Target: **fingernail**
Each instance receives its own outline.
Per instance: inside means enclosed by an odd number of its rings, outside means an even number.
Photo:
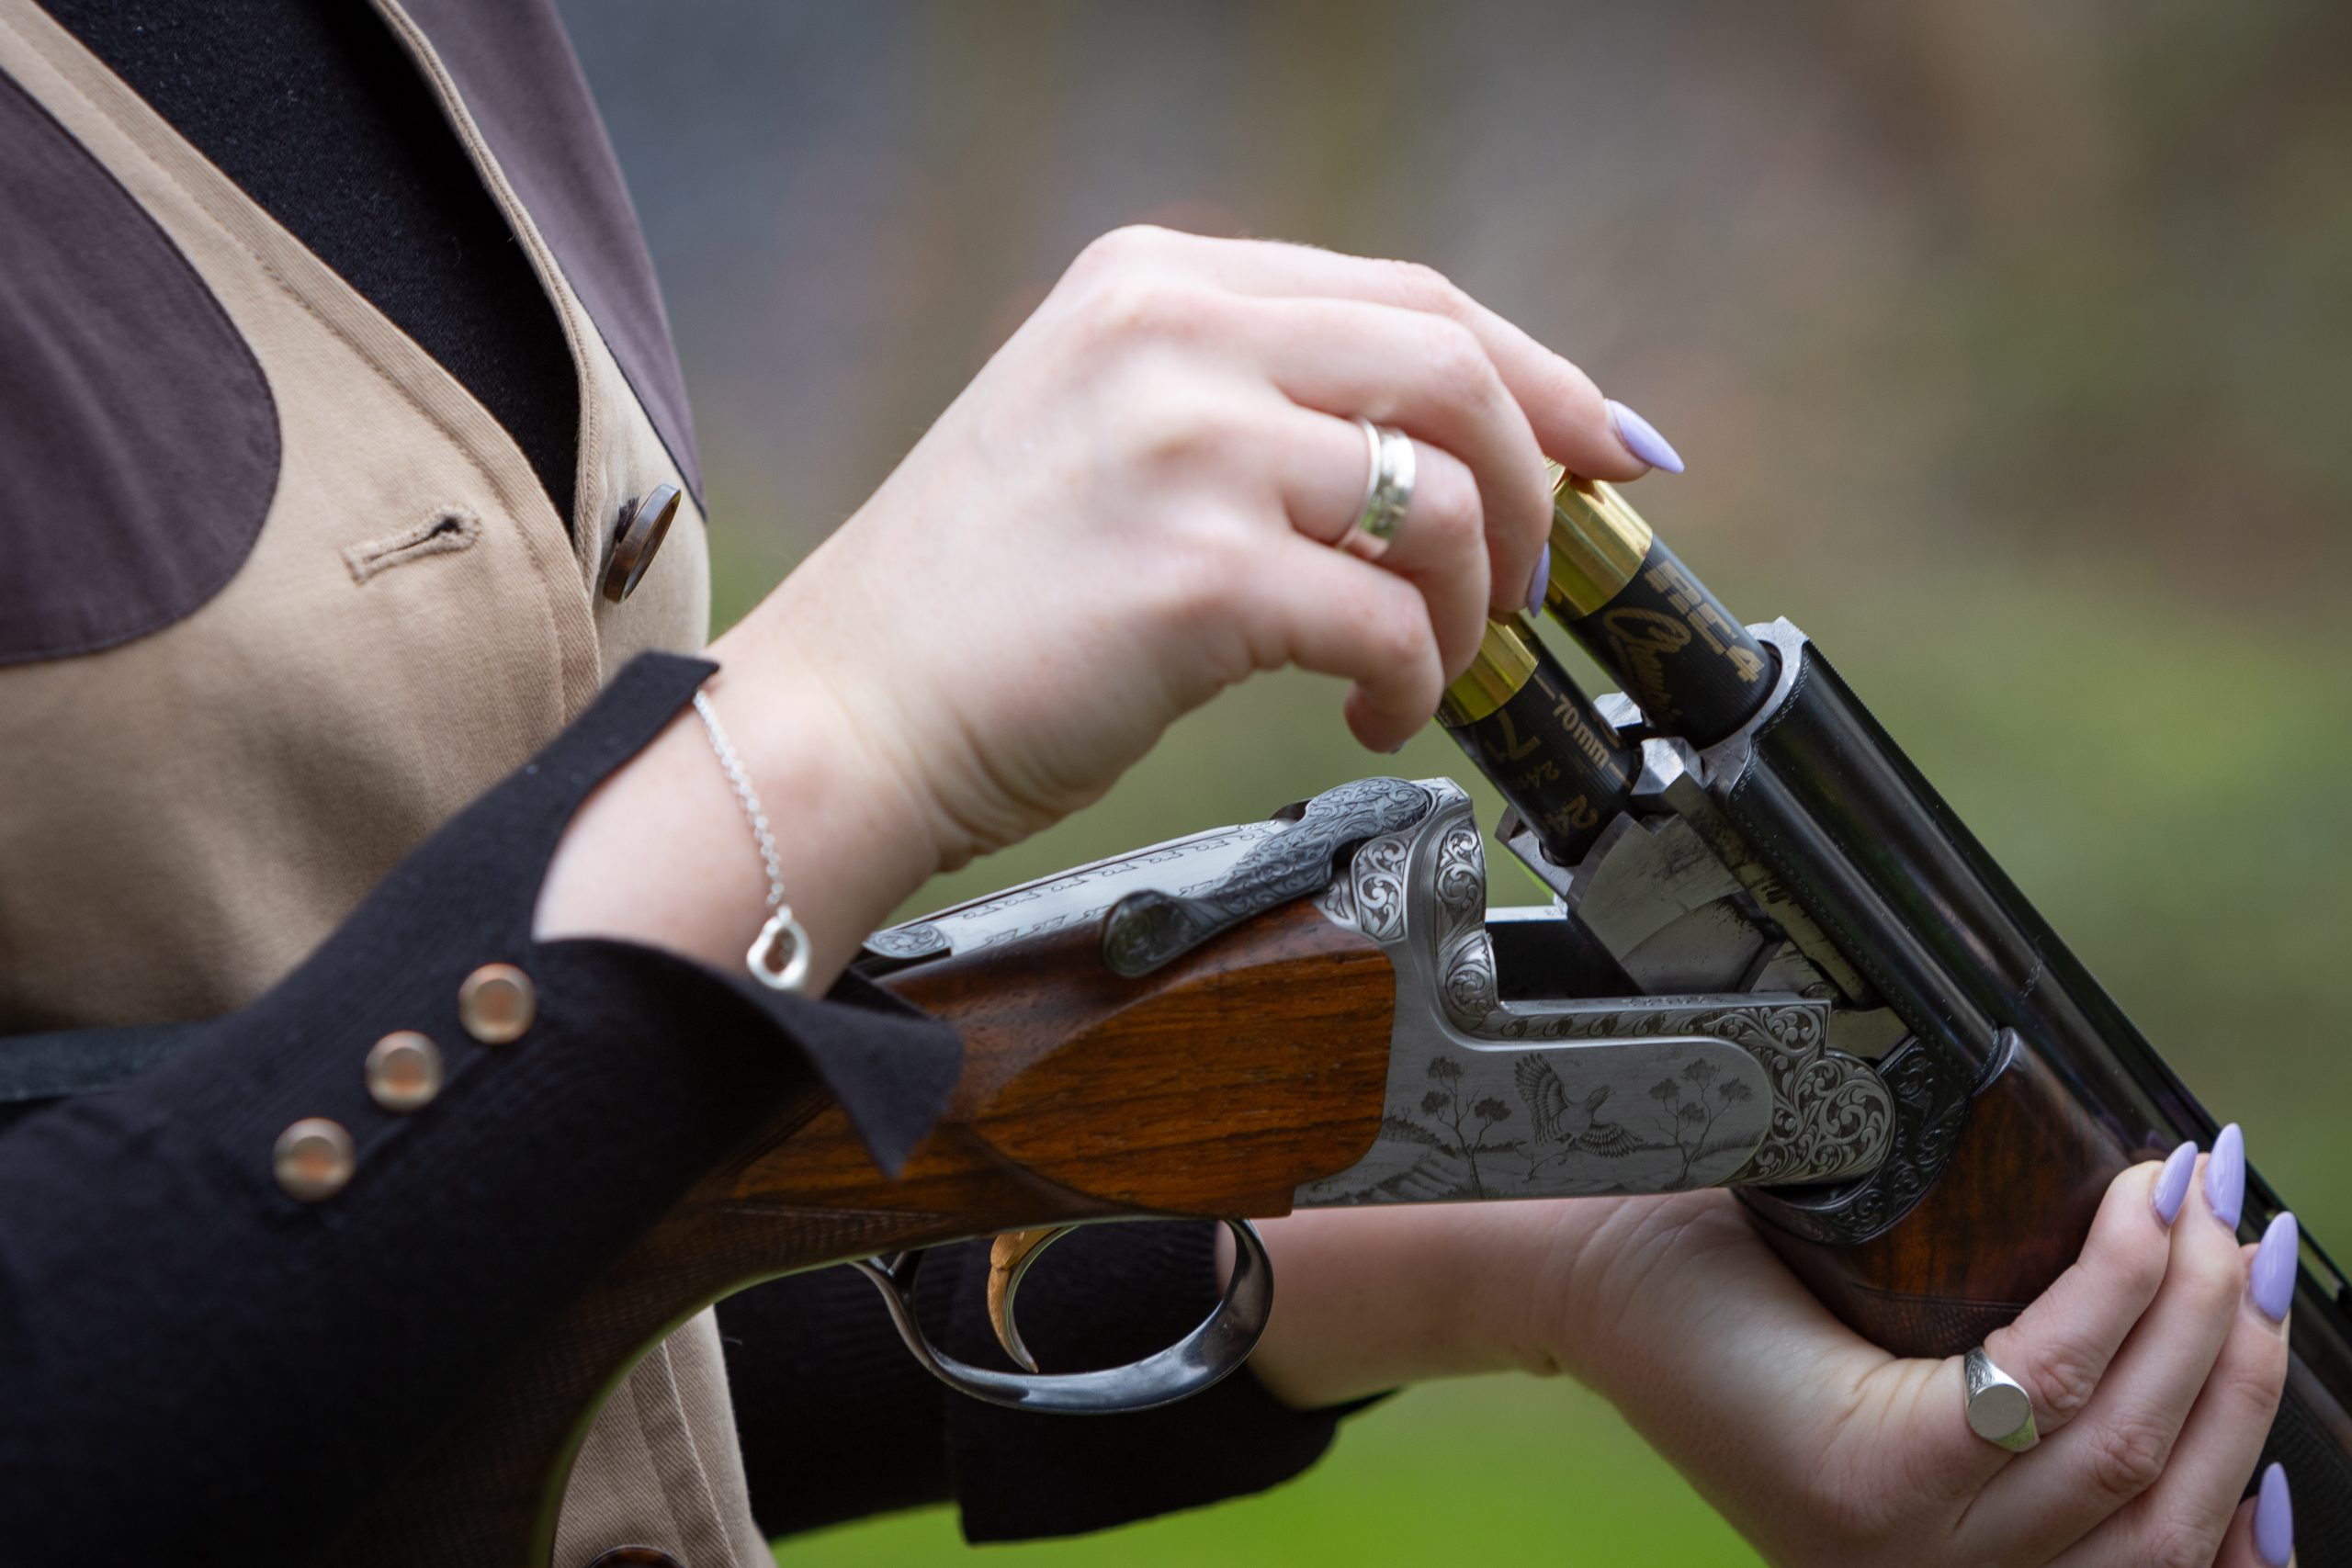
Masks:
[[[2234,1231],[2241,1217],[2245,1188],[2245,1161],[2243,1134],[2238,1123],[2226,1125],[2216,1139],[2205,1175],[2205,1190],[2212,1213],[2227,1226]]]
[[[2280,1213],[2270,1223],[2253,1260],[2250,1271],[2250,1291],[2255,1303],[2274,1323],[2283,1322],[2290,1307],[2298,1269],[2299,1226],[2291,1213]]]
[[[1401,741],[1387,750],[1386,755],[1393,756],[1401,754],[1408,743],[1408,741]]]
[[[2198,1150],[2195,1142],[2183,1142],[2166,1159],[2155,1182],[2153,1192],[2154,1208],[2163,1224],[2168,1227],[2176,1218],[2187,1193]]]
[[[1525,601],[1527,613],[1532,616],[1543,610],[1548,591],[1551,551],[1547,541],[1543,548],[1529,583]]]
[[[2293,1524],[2289,1485],[2282,1465],[2273,1462],[2263,1473],[2255,1516],[2256,1544],[2263,1561],[2272,1568],[2286,1568],[2293,1553]]]
[[[1631,408],[1614,400],[1604,400],[1612,428],[1626,450],[1648,466],[1679,475],[1684,472],[1685,465],[1674,448],[1649,422]]]

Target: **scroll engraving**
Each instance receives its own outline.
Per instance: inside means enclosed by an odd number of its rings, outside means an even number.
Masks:
[[[1398,835],[1372,840],[1358,850],[1349,876],[1334,886],[1332,898],[1324,905],[1327,915],[1353,926],[1374,940],[1385,942],[1396,939],[1403,932],[1405,918],[1404,896],[1405,870],[1409,852],[1408,840]]]
[[[1970,1113],[1975,1069],[1951,1051],[1932,1042],[1914,1039],[1888,1055],[1879,1074],[1895,1106],[1888,1152],[1875,1170],[1857,1182],[1819,1194],[1750,1192],[1743,1196],[1777,1225],[1808,1240],[1835,1245],[1854,1245],[1872,1238],[1900,1220],[1927,1192],[1954,1148]]]
[[[1297,822],[1263,839],[1223,877],[1194,892],[1173,894],[1152,889],[1131,893],[1113,906],[1103,920],[1102,949],[1105,964],[1115,973],[1132,977],[1148,974],[1223,931],[1258,913],[1329,887],[1337,856],[1361,842],[1410,826],[1429,814],[1430,796],[1418,785],[1395,778],[1371,778],[1339,786],[1306,803]]]
[[[1437,807],[1424,822],[1363,845],[1350,874],[1320,901],[1326,913],[1390,948],[1401,989],[1387,1104],[1372,1152],[1351,1170],[1300,1190],[1302,1204],[1436,1201],[1457,1197],[1657,1191],[1727,1182],[1828,1180],[1867,1170],[1883,1156],[1893,1133],[1894,1101],[1867,1064],[1827,1048],[1828,1004],[1787,994],[1501,1000],[1487,912],[1483,851],[1464,795],[1432,782]]]
[[[1697,1005],[1671,998],[1646,998],[1614,1010],[1538,1016],[1502,1009],[1496,1000],[1491,942],[1482,930],[1450,954],[1443,989],[1445,1003],[1459,1023],[1483,1038],[1534,1040],[1694,1034],[1710,1035],[1746,1047],[1765,1068],[1770,1095],[1768,1132],[1753,1160],[1734,1179],[1774,1183],[1805,1182],[1870,1168],[1884,1157],[1892,1138],[1894,1109],[1888,1089],[1867,1065],[1826,1047],[1826,1005],[1794,1001],[1724,1005],[1721,998]]]

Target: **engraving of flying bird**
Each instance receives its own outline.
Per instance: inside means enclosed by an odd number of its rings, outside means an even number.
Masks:
[[[1521,1095],[1529,1109],[1535,1133],[1541,1140],[1612,1158],[1634,1152],[1639,1145],[1634,1136],[1620,1124],[1599,1121],[1596,1114],[1611,1095],[1611,1086],[1604,1084],[1594,1089],[1580,1104],[1573,1100],[1554,1068],[1539,1055],[1524,1055],[1515,1064],[1514,1077]]]

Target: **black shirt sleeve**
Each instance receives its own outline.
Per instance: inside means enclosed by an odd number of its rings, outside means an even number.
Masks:
[[[126,1084],[40,1109],[0,1132],[0,1529],[14,1560],[290,1562],[326,1540],[541,1326],[790,1098],[817,1083],[841,1101],[883,1168],[895,1169],[944,1109],[961,1064],[954,1033],[851,976],[822,1003],[792,998],[651,949],[608,941],[534,942],[529,930],[545,864],[581,799],[671,721],[714,665],[647,654],[553,745],[418,849],[307,962],[256,1003],[208,1025]],[[1077,1533],[1264,1487],[1305,1469],[1328,1447],[1338,1412],[1291,1413],[1243,1371],[1204,1394],[1161,1411],[1103,1419],[1040,1416],[984,1406],[930,1380],[899,1341],[870,1286],[835,1269],[774,1281],[722,1303],[721,1323],[758,1518],[778,1536],[912,1504],[955,1500],[972,1540]],[[1181,1337],[1215,1304],[1211,1224],[1182,1223],[1092,1226],[1058,1244],[1023,1291],[1023,1326],[1055,1371],[1135,1360]],[[947,1249],[921,1276],[933,1338],[960,1359],[1003,1367],[982,1309],[986,1244]],[[330,1199],[298,1202],[276,1183],[271,1149],[286,1126],[312,1116],[335,1120],[355,1140],[356,1173]],[[407,1116],[380,1110],[367,1094],[362,1062],[376,1040],[411,1029],[436,1042],[447,1073],[438,1097]],[[531,976],[537,1013],[519,1040],[486,1046],[461,1027],[458,995],[467,975],[495,961]]]
[[[650,655],[636,662],[571,730],[403,862],[316,953],[273,990],[124,1086],[31,1114],[0,1136],[0,1522],[12,1561],[130,1562],[201,1543],[204,1561],[277,1562],[311,1549],[456,1413],[504,1359],[780,1104],[815,1079],[839,1099],[886,1166],[900,1160],[943,1108],[961,1059],[953,1032],[852,981],[828,1003],[784,998],[654,950],[602,941],[533,942],[529,927],[546,862],[580,799],[671,720],[714,666]],[[283,1128],[310,1116],[341,1122],[357,1145],[356,1174],[325,1201],[296,1202],[274,1180],[271,1149]],[[423,1031],[439,1044],[447,1081],[432,1103],[404,1117],[379,1109],[367,1093],[361,1064],[372,1043],[396,1030]],[[460,1027],[458,987],[485,962],[516,964],[535,984],[537,1016],[519,1040],[484,1046]]]

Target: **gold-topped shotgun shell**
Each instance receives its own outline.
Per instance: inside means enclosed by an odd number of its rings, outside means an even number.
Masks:
[[[478,967],[462,983],[458,1001],[460,1021],[469,1035],[486,1045],[499,1045],[517,1040],[529,1027],[536,1016],[536,990],[528,975],[510,964],[493,963]]]
[[[289,1197],[303,1202],[319,1202],[336,1195],[348,1182],[356,1170],[356,1147],[348,1132],[339,1123],[327,1118],[304,1118],[290,1124],[279,1136],[273,1150],[273,1172],[279,1186]]]
[[[623,602],[636,590],[660,549],[679,509],[682,493],[676,485],[656,484],[646,495],[622,508],[616,538],[602,583],[603,596],[614,604]]]
[[[1636,574],[1651,546],[1654,533],[1646,523],[1607,482],[1584,479],[1547,462],[1553,483],[1554,516],[1550,536],[1551,564],[1545,607],[1569,620],[1593,613],[1607,604]]]
[[[397,1113],[408,1113],[423,1108],[435,1099],[444,1082],[443,1060],[436,1044],[427,1036],[418,1032],[403,1031],[388,1034],[377,1042],[366,1058],[365,1076],[369,1095],[381,1109]]]
[[[1438,713],[1439,722],[1452,728],[1476,722],[1494,713],[1522,689],[1537,666],[1537,658],[1532,645],[1535,633],[1519,616],[1489,621],[1471,666],[1446,689]]]

